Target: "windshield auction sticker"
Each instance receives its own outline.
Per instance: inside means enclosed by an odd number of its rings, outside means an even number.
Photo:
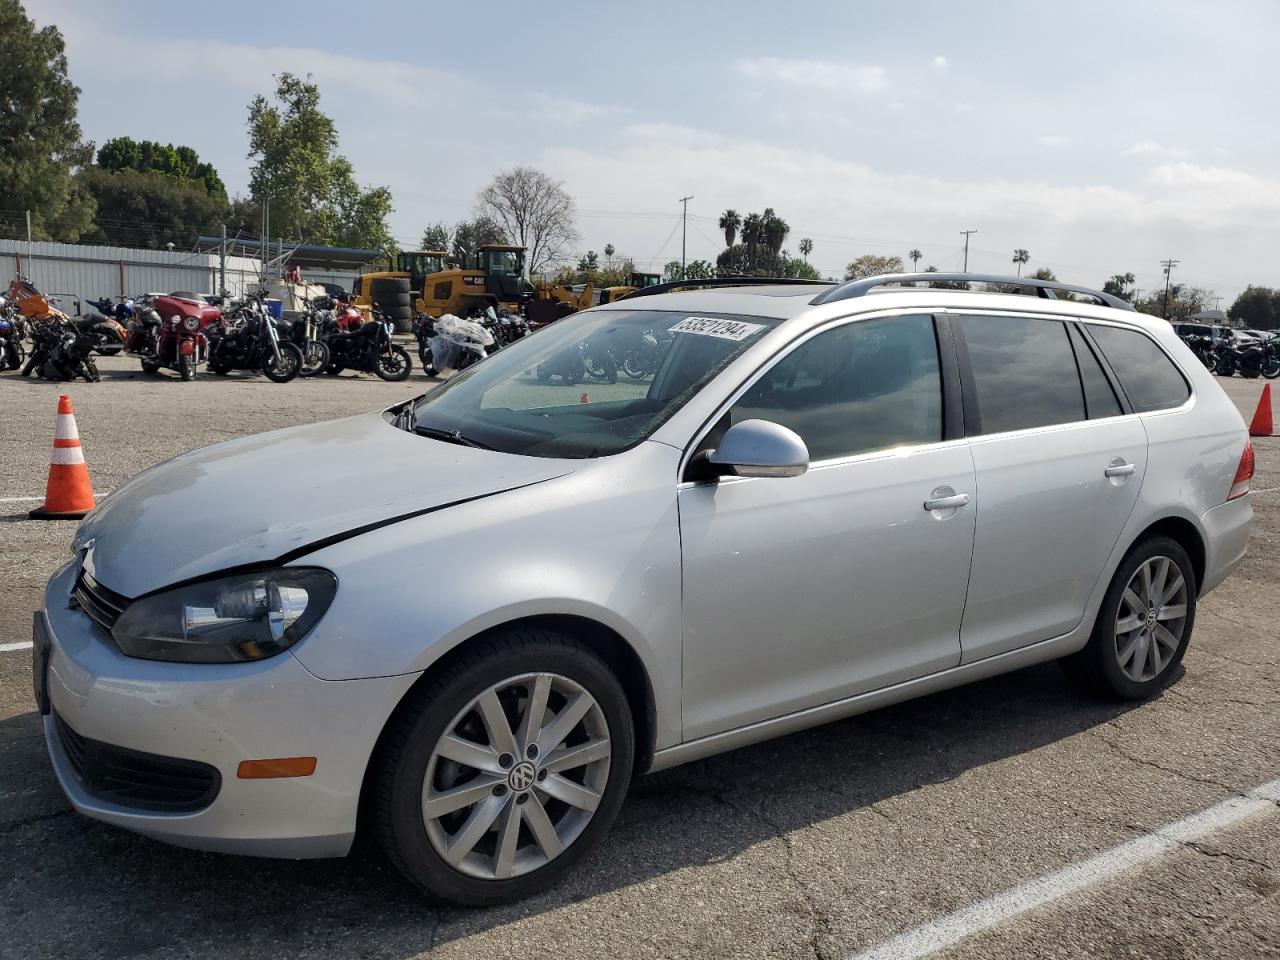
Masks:
[[[741,341],[751,336],[763,328],[763,324],[750,323],[742,321],[690,316],[682,320],[669,329],[673,333],[687,333],[714,337],[734,341]]]

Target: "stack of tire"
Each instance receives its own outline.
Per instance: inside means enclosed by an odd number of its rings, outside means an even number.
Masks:
[[[372,280],[369,294],[372,304],[382,311],[393,324],[396,332],[406,333],[412,330],[414,316],[410,283],[409,278],[382,278]]]

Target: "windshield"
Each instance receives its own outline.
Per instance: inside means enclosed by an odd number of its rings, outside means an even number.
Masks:
[[[523,266],[523,251],[489,249],[482,251],[482,270],[489,275],[497,275],[518,276],[522,274]]]
[[[682,313],[630,310],[590,310],[565,318],[463,371],[443,386],[413,402],[403,425],[426,435],[515,454],[557,458],[597,457],[621,452],[646,438],[734,359],[778,323],[777,319],[715,315],[692,317]]]

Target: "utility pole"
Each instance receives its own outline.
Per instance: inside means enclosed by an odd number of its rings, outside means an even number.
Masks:
[[[31,212],[28,209],[26,212],[26,226],[28,246],[28,261],[26,273],[29,278],[33,276],[32,263],[33,256],[32,237]]]
[[[1161,264],[1164,269],[1166,280],[1162,311],[1165,320],[1169,320],[1168,300],[1169,294],[1171,273],[1172,269],[1179,265],[1180,261],[1171,258],[1161,261]]]
[[[960,232],[965,236],[964,257],[964,264],[962,272],[967,273],[968,254],[969,246],[969,239],[970,235],[979,232],[975,229],[970,230],[965,230]]]
[[[687,226],[687,202],[694,197],[691,195],[680,198],[683,207],[682,214],[682,246],[681,269],[681,279],[684,279],[686,266]]]
[[[226,291],[226,261],[227,239],[227,232],[225,222],[220,229],[219,262],[219,288],[217,292],[220,295],[224,295]]]

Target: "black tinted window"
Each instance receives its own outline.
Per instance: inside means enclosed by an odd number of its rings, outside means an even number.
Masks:
[[[1088,328],[1100,346],[1136,412],[1146,412],[1178,406],[1189,397],[1189,387],[1171,360],[1149,337],[1139,331],[1094,324]]]
[[[776,363],[730,410],[732,424],[754,418],[774,421],[795,431],[804,439],[813,461],[841,457],[895,446],[941,441],[942,432],[941,383],[935,334],[931,316],[906,316],[854,322],[815,337]]]
[[[1061,321],[1018,317],[960,316],[959,320],[973,369],[981,434],[994,433],[1083,420],[1085,415],[1081,385],[1065,325]],[[966,404],[975,399],[966,397]]]
[[[1123,411],[1114,391],[1092,349],[1078,330],[1073,329],[1071,336],[1084,389],[1087,416],[1090,420],[1122,415]]]

